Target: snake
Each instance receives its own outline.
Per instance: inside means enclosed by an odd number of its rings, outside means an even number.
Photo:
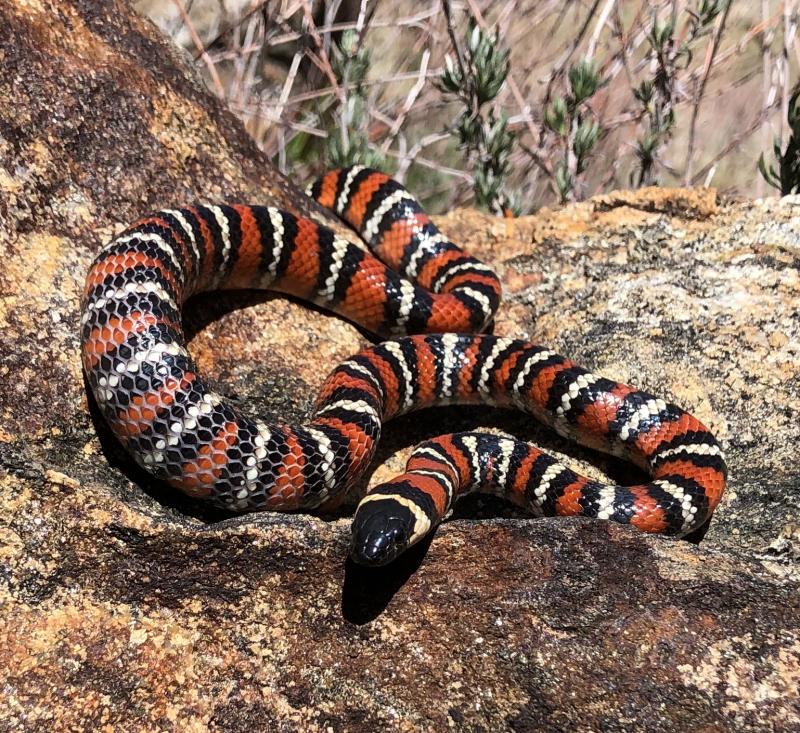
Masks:
[[[351,557],[362,565],[385,565],[432,532],[459,498],[473,491],[499,495],[536,516],[582,516],[628,524],[642,531],[682,537],[702,526],[720,502],[728,473],[719,442],[696,417],[656,396],[589,371],[543,345],[487,333],[501,300],[501,282],[492,268],[467,253],[440,232],[410,192],[386,174],[363,166],[328,171],[307,188],[307,195],[354,230],[363,241],[358,245],[318,222],[274,207],[242,204],[198,205],[157,211],[127,227],[102,248],[89,268],[81,304],[81,356],[88,385],[107,425],[137,464],[162,482],[231,512],[311,510],[346,494],[367,475],[384,424],[396,416],[431,406],[474,403],[523,411],[568,439],[633,463],[648,475],[645,484],[621,485],[591,480],[529,443],[488,432],[461,432],[429,439],[413,449],[403,474],[372,487],[359,502],[352,521]],[[380,339],[336,366],[324,382],[306,423],[264,422],[224,397],[200,374],[187,346],[181,323],[183,303],[197,292],[236,288],[266,289],[295,296],[338,314]]]

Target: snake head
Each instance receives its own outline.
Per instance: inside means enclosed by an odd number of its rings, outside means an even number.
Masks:
[[[414,541],[415,517],[408,508],[393,498],[370,494],[373,499],[363,501],[357,509],[352,526],[351,558],[357,563],[366,566],[381,566],[390,563],[409,547]]]

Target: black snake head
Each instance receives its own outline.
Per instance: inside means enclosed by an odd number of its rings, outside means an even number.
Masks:
[[[390,563],[419,538],[415,536],[415,517],[409,509],[394,498],[372,494],[375,498],[360,505],[353,520],[352,531],[351,556],[356,563],[366,566],[381,566]]]

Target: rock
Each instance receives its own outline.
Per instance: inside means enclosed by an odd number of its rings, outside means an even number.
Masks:
[[[345,562],[348,534],[347,506],[337,516],[265,515],[228,519],[182,498],[143,476],[123,455],[87,402],[78,356],[78,298],[90,259],[113,232],[148,209],[195,200],[244,200],[275,203],[321,217],[263,158],[235,120],[199,85],[185,59],[120,1],[1,2],[0,99],[0,355],[0,730],[282,730],[286,731],[797,730],[800,725],[800,597],[797,450],[799,347],[800,202],[795,198],[729,203],[708,190],[620,192],[512,222],[462,210],[439,219],[444,230],[502,271],[507,295],[495,332],[543,341],[601,373],[639,385],[685,406],[716,431],[728,453],[731,484],[704,537],[693,543],[667,540],[590,520],[530,520],[482,499],[465,503],[431,541],[391,568],[367,572]],[[221,389],[271,416],[302,418],[327,369],[364,341],[349,324],[282,298],[248,293],[201,297],[188,308],[193,352]],[[581,470],[625,481],[636,473],[614,460],[581,451],[512,413],[447,408],[407,418],[389,428],[370,482],[392,473],[418,439],[456,428],[493,427],[535,440]]]

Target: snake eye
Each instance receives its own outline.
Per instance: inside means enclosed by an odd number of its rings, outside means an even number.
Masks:
[[[370,502],[359,508],[354,519],[351,552],[352,559],[359,564],[367,566],[379,566],[388,564],[402,553],[408,546],[412,535],[413,521],[408,511],[391,498]]]

